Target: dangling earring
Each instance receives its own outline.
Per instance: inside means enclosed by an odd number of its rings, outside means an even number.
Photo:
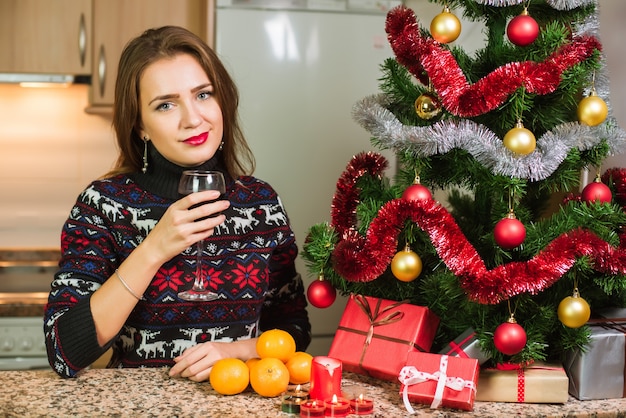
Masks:
[[[143,162],[142,172],[145,174],[147,172],[148,164],[148,138],[146,137],[143,138],[144,143],[144,147]]]
[[[224,141],[221,141],[220,146],[219,144],[218,150],[222,151],[220,150],[222,150],[224,145]]]

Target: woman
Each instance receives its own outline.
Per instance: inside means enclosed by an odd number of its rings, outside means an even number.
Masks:
[[[49,361],[54,370],[63,377],[73,377],[110,348],[114,350],[109,367],[150,367],[171,366],[170,374],[200,381],[207,379],[212,365],[221,358],[236,357],[245,360],[256,356],[256,338],[263,329],[279,328],[288,331],[295,339],[298,350],[305,350],[311,339],[302,281],[295,269],[297,246],[279,197],[268,184],[251,176],[255,162],[238,124],[238,90],[216,54],[201,39],[185,29],[169,26],[150,30],[130,42],[121,55],[116,85],[113,121],[120,153],[114,169],[102,178],[93,182],[80,194],[62,231],[62,256],[45,311],[44,325]],[[181,198],[176,189],[182,171],[189,168],[222,171],[227,183],[226,199],[218,201],[219,191],[202,191]],[[195,274],[196,242],[205,239],[203,255],[209,286],[220,298],[209,302],[185,301],[177,297],[179,291],[191,288]]]

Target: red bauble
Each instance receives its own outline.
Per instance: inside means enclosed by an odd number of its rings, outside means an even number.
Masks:
[[[402,195],[402,199],[409,201],[424,201],[432,199],[432,195],[429,189],[422,185],[418,183],[414,183],[405,189]]]
[[[539,33],[539,26],[535,20],[530,16],[526,14],[522,14],[517,16],[510,21],[507,27],[507,36],[512,43],[518,46],[526,46],[534,42]]]
[[[611,202],[612,198],[612,193],[609,187],[603,183],[599,181],[594,181],[585,186],[581,194],[582,200],[586,202],[591,202],[598,201],[602,203],[607,203]]]
[[[514,322],[506,322],[497,327],[494,333],[494,342],[496,349],[506,355],[513,355],[519,353],[525,346],[527,341],[527,337],[524,329],[518,324]]]
[[[522,244],[526,236],[526,230],[524,225],[518,220],[513,217],[508,217],[499,221],[494,228],[494,238],[497,245],[504,249],[509,250],[513,249]]]
[[[307,297],[309,301],[314,307],[319,308],[326,308],[333,304],[336,298],[336,290],[329,281],[319,279],[312,282],[309,286],[307,290]]]

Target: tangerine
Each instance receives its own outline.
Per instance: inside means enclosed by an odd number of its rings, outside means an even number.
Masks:
[[[257,353],[261,359],[266,358],[279,358],[284,364],[296,353],[296,346],[294,338],[286,331],[278,329],[273,329],[264,332],[259,336],[256,345]]]
[[[254,357],[249,359],[244,363],[249,367],[247,368],[251,369],[253,364],[254,364],[260,360],[260,358],[256,357]]]
[[[254,391],[261,396],[266,397],[275,397],[286,391],[289,383],[289,372],[286,365],[280,359],[276,358],[266,357],[253,364],[250,370],[250,383]]]
[[[248,387],[250,375],[248,366],[242,360],[235,358],[225,358],[217,361],[213,366],[210,372],[209,379],[211,385],[216,392],[225,395],[234,395],[242,392]]]
[[[295,384],[302,384],[306,383],[310,381],[312,358],[314,357],[310,354],[305,352],[298,351],[287,361],[286,365],[289,372],[290,379],[290,383]]]

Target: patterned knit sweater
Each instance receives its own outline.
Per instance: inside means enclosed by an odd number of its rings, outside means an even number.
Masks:
[[[173,359],[187,348],[206,341],[228,342],[256,337],[263,330],[277,328],[286,330],[294,336],[298,350],[305,350],[310,341],[310,329],[302,280],[295,270],[296,244],[286,213],[277,194],[268,184],[253,177],[227,180],[227,198],[232,205],[224,212],[226,220],[205,243],[203,254],[203,270],[210,289],[219,294],[218,300],[207,302],[188,302],[177,298],[177,292],[191,288],[195,275],[196,245],[192,246],[161,266],[144,294],[145,300],[139,301],[117,337],[102,348],[97,341],[95,327],[90,308],[90,297],[155,226],[169,205],[178,198],[176,187],[183,168],[170,163],[152,149],[150,171],[146,174],[123,175],[91,183],[79,196],[62,231],[62,258],[52,286],[45,312],[44,327],[49,361],[52,367],[61,377],[72,377],[112,347],[113,355],[109,367],[157,367],[173,365]],[[199,168],[215,168],[216,162],[212,160]]]

